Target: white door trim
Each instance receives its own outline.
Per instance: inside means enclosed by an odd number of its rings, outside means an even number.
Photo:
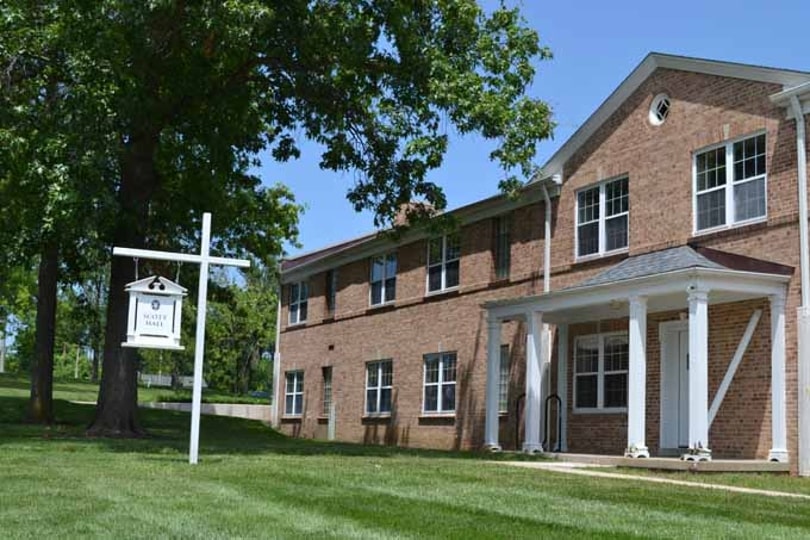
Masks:
[[[667,407],[671,405],[669,399],[666,399],[669,394],[669,389],[665,389],[665,385],[670,382],[666,373],[667,363],[667,352],[670,347],[671,341],[680,331],[688,331],[688,320],[676,320],[659,323],[659,332],[660,354],[659,360],[660,378],[659,409],[660,407],[659,438],[659,449],[671,449],[678,448],[677,431],[677,425],[674,430],[666,420],[669,415]]]

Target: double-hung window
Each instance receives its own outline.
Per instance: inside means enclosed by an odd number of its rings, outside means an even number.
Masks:
[[[427,288],[429,293],[453,288],[459,286],[459,273],[461,249],[460,237],[457,233],[431,239],[428,243],[428,257]]]
[[[499,396],[499,413],[508,413],[508,395],[510,380],[511,362],[511,358],[509,345],[502,345],[500,351]]]
[[[577,257],[584,257],[604,254],[628,248],[629,212],[628,178],[624,177],[602,183],[593,187],[580,190],[577,194]]]
[[[510,252],[511,248],[510,235],[510,215],[504,215],[493,219],[494,246],[493,253],[493,257],[496,279],[505,279],[509,278],[510,270]]]
[[[628,335],[623,334],[601,334],[577,337],[575,341],[575,366],[574,378],[575,408],[582,410],[594,409],[603,410],[618,410],[625,409],[627,405],[627,379],[629,359]]]
[[[367,415],[386,415],[391,413],[392,403],[392,392],[393,372],[391,360],[378,361],[367,363],[366,393],[366,406],[365,410]]]
[[[425,413],[455,413],[456,385],[456,353],[427,354],[424,358],[424,400],[423,409]]]
[[[337,269],[333,269],[326,272],[325,277],[326,301],[327,314],[330,316],[334,316],[336,308],[337,284]]]
[[[394,252],[371,258],[370,295],[370,301],[371,305],[378,305],[393,301],[396,297],[397,256]]]
[[[764,218],[767,212],[766,195],[766,137],[764,133],[746,139],[730,142],[695,154],[694,162],[695,224],[696,231],[702,231]]]
[[[292,416],[299,416],[302,414],[303,404],[304,378],[304,372],[299,370],[297,371],[290,371],[286,372],[285,397],[285,415]]]
[[[332,366],[327,366],[322,368],[323,385],[322,390],[322,416],[329,416],[331,412],[333,400],[332,399]]]
[[[307,321],[308,301],[308,286],[307,282],[303,281],[302,282],[294,283],[289,286],[289,324],[298,324]]]

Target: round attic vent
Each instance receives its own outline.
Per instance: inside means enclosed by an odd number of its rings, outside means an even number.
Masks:
[[[657,95],[652,101],[649,112],[649,122],[654,126],[658,126],[664,123],[669,113],[671,106],[670,99],[668,95],[662,93]]]

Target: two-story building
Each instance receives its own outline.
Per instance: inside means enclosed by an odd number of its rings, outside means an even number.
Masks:
[[[453,211],[461,227],[440,237],[414,230],[394,242],[389,236],[373,234],[283,261],[279,353],[276,364],[276,423],[285,432],[300,436],[438,448],[502,448],[616,454],[634,457],[681,455],[686,459],[737,458],[796,462],[800,436],[800,377],[798,308],[810,307],[807,254],[805,114],[810,113],[810,73],[651,53],[543,167],[543,173],[527,184],[519,200],[494,197]]]

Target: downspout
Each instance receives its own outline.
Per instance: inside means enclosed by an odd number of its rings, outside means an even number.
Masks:
[[[542,187],[544,202],[544,250],[543,273],[543,292],[547,294],[550,290],[550,268],[551,246],[551,202],[545,182]]]
[[[280,263],[277,274],[279,279],[277,301],[277,309],[275,343],[273,361],[273,368],[272,395],[273,402],[272,409],[272,425],[277,428],[280,424],[279,405],[281,401],[278,394],[280,387],[281,365],[280,343],[281,327],[282,303],[283,285],[281,281],[281,270]]]
[[[796,123],[799,203],[800,237],[800,260],[801,282],[802,309],[810,308],[810,261],[808,253],[808,219],[807,196],[807,173],[806,150],[806,138],[804,116],[798,97],[794,95],[789,99]]]
[[[800,476],[810,476],[810,428],[807,424],[810,420],[810,398],[806,390],[810,385],[810,261],[808,257],[808,226],[806,137],[804,115],[798,96],[794,95],[789,99],[796,125],[797,158],[799,202],[800,250],[801,294],[802,304],[799,309],[798,324],[798,422],[798,472]]]

